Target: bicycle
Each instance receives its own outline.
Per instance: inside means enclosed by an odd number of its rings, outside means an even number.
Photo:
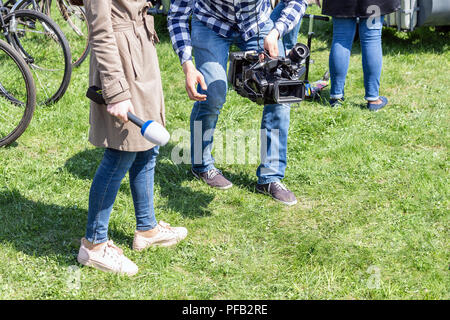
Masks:
[[[4,41],[0,40],[0,147],[9,145],[22,135],[28,126],[32,118],[34,112],[36,101],[36,93],[35,84],[30,69],[25,61],[17,51]]]
[[[63,95],[67,89],[70,82],[72,69],[70,48],[66,38],[56,23],[43,13],[37,11],[24,9],[12,10],[4,6],[2,0],[0,0],[0,11],[2,18],[0,22],[0,28],[8,43],[12,45],[22,56],[29,65],[34,77],[37,88],[37,104],[50,104],[59,100]]]
[[[328,86],[330,81],[330,75],[328,69],[325,73],[321,79],[312,83],[310,82],[309,78],[310,66],[313,62],[310,55],[306,60],[305,85],[305,93],[306,99],[314,100],[320,98],[322,90]],[[330,19],[326,16],[315,15],[309,14],[305,14],[303,17],[309,19],[307,45],[311,52],[312,49],[312,41],[314,34],[314,20],[318,20],[328,22]]]
[[[72,63],[74,67],[79,66],[88,56],[90,49],[88,36],[89,28],[83,7],[72,5],[66,0],[58,0],[54,1],[50,0],[9,0],[4,4],[10,7],[12,11],[20,9],[31,9],[36,10],[45,14],[58,24],[68,40],[72,56]]]

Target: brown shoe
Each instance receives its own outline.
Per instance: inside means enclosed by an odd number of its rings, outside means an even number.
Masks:
[[[263,184],[257,184],[256,189],[258,192],[272,196],[275,200],[290,206],[296,204],[297,202],[295,195],[280,182],[271,182],[273,183]]]
[[[210,186],[218,189],[225,190],[231,188],[233,185],[230,181],[226,179],[218,169],[214,168],[210,170],[202,173],[199,173],[191,169],[191,171],[195,177],[202,180],[208,184]]]

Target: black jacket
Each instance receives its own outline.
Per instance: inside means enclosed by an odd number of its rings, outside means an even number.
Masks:
[[[398,10],[401,6],[400,4],[400,0],[323,0],[323,7],[322,14],[342,18],[347,18],[356,17],[367,18],[373,15],[373,12],[368,12],[368,8],[372,5],[377,5],[380,9],[380,14],[383,15],[391,13]]]

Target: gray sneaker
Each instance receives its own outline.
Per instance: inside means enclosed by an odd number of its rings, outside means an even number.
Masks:
[[[208,171],[201,173],[196,172],[196,171],[191,168],[191,171],[195,177],[202,180],[208,184],[210,186],[218,189],[225,190],[231,188],[233,185],[230,181],[226,179],[218,169],[214,168]]]
[[[272,196],[275,200],[290,206],[296,204],[297,200],[295,196],[291,191],[287,189],[285,185],[280,182],[271,182],[273,183],[263,184],[257,184],[256,189],[258,192]]]

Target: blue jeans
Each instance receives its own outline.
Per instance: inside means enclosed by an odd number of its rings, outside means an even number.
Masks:
[[[213,135],[221,109],[226,100],[227,86],[227,65],[230,46],[235,43],[242,51],[257,50],[263,47],[264,38],[273,28],[273,22],[269,19],[265,25],[260,30],[260,39],[257,35],[245,42],[237,31],[229,37],[225,38],[210,29],[193,16],[191,26],[192,30],[191,37],[196,67],[203,75],[208,88],[206,92],[198,85],[197,92],[208,95],[206,101],[198,101],[194,103],[190,118],[191,142],[191,162],[194,170],[200,173],[208,171],[214,168],[214,159],[211,154],[213,141]],[[287,141],[290,116],[290,106],[282,104],[264,105],[261,126],[261,163],[257,170],[258,184],[264,184],[279,181],[284,178],[287,155]],[[255,112],[260,108],[255,105]]]
[[[110,149],[106,149],[102,160],[94,177],[89,196],[89,204],[87,228],[85,238],[92,243],[96,244],[106,242],[108,239],[107,234],[110,215],[117,194],[122,180],[127,172],[129,171],[130,186],[135,210],[136,222],[136,229],[143,231],[153,229],[157,224],[154,211],[153,199],[154,170],[156,163],[156,158],[159,152],[159,147],[157,146],[149,150],[141,152],[129,152]]]
[[[283,36],[283,41],[284,47],[287,52],[291,50],[295,45],[297,43],[298,35],[301,25],[301,18],[299,22],[299,23],[289,32]],[[273,22],[275,23],[279,18],[283,9],[285,8],[285,3],[283,2],[279,2],[278,4],[273,10],[270,17]]]
[[[381,38],[384,16],[373,19],[360,19],[359,26],[359,32],[362,51],[362,62],[364,75],[365,99],[369,101],[375,101],[379,99],[380,80],[382,67],[382,45]],[[331,80],[331,85],[330,98],[339,99],[344,97],[344,87],[349,65],[350,56],[356,30],[357,18],[337,18],[333,17],[333,40],[329,60]]]

